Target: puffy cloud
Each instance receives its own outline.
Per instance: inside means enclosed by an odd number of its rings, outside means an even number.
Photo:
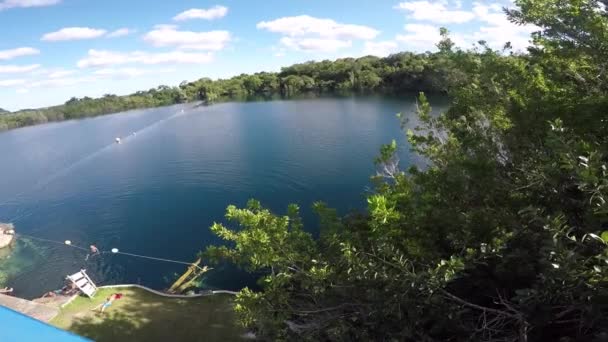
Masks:
[[[448,0],[416,0],[399,3],[395,8],[409,12],[410,18],[431,23],[442,24],[459,24],[475,20],[478,28],[474,31],[469,28],[465,31],[459,30],[452,30],[450,37],[456,45],[465,48],[481,40],[485,40],[492,49],[501,49],[509,41],[515,50],[524,50],[529,44],[530,34],[539,28],[531,25],[520,26],[510,22],[499,3],[484,4],[480,2],[474,2],[470,11],[459,10],[461,4],[459,0],[451,0],[451,4],[455,5],[455,9],[448,8]],[[430,25],[426,24],[412,24],[406,25],[406,34],[397,35],[397,40],[407,43],[408,47],[423,51],[435,49],[435,45],[440,39],[437,26]]]
[[[173,20],[178,21],[182,21],[194,19],[198,19],[211,20],[221,18],[227,15],[228,11],[228,8],[223,6],[215,6],[208,9],[199,9],[193,8],[180,13],[173,18]]]
[[[120,28],[110,32],[104,29],[98,29],[86,27],[66,27],[68,28],[63,28],[57,31],[44,34],[41,40],[46,41],[60,41],[79,40],[92,39],[104,36],[108,38],[113,38],[125,36],[134,33],[134,30],[127,28]]]
[[[0,80],[0,87],[12,87],[12,86],[25,84],[27,82],[23,79],[8,79],[4,80]]]
[[[175,46],[181,49],[185,49],[206,50],[215,51],[223,49],[231,39],[231,32],[218,30],[216,31],[203,32],[183,31],[179,31],[175,26],[167,25],[159,25],[145,35],[143,39],[154,46],[158,47]]]
[[[6,50],[0,50],[0,60],[7,60],[12,59],[18,57],[32,55],[36,55],[40,53],[40,51],[36,49],[29,47],[20,47],[18,48]]]
[[[485,5],[477,2],[473,4],[473,10],[478,20],[486,24],[480,27],[478,31],[470,35],[469,39],[474,42],[481,40],[485,40],[489,46],[495,49],[501,49],[506,42],[510,42],[514,50],[525,50],[530,44],[530,34],[540,29],[539,27],[532,25],[518,25],[510,22],[502,9],[501,5],[497,4]]]
[[[279,41],[282,45],[298,51],[315,52],[334,52],[340,49],[352,46],[352,40],[367,40],[374,39],[380,32],[373,28],[361,25],[345,24],[337,22],[331,19],[317,18],[305,15],[285,17],[270,21],[262,21],[257,24],[257,28],[284,35]]]
[[[140,76],[148,74],[166,73],[176,71],[172,68],[166,69],[157,69],[153,70],[149,69],[143,69],[131,67],[127,67],[125,68],[105,68],[97,70],[92,74],[102,77],[116,78],[118,79],[131,78]]]
[[[34,64],[30,65],[0,65],[0,73],[23,73],[32,71],[36,69],[40,68],[41,64]]]
[[[73,74],[77,72],[74,70],[66,70],[60,69],[58,70],[50,71],[47,73],[47,77],[50,78],[54,79],[59,78],[64,78],[67,76],[73,75]]]
[[[14,8],[19,8],[40,7],[49,6],[59,4],[62,0],[5,0],[0,2],[0,11],[7,9]]]
[[[111,38],[120,37],[128,35],[134,32],[134,31],[128,28],[121,28],[107,34],[106,37]]]
[[[395,39],[406,44],[408,49],[419,51],[421,52],[434,50],[440,39],[439,28],[435,26],[426,24],[406,24],[405,29],[406,33],[397,35]]]
[[[77,65],[81,68],[94,67],[105,67],[113,65],[120,65],[134,63],[149,64],[147,65],[172,63],[175,64],[201,64],[211,62],[214,57],[209,53],[196,53],[177,51],[162,53],[152,53],[139,51],[127,52],[120,52],[104,50],[95,50],[93,49],[88,51],[88,56],[78,61]]]
[[[77,66],[81,68],[92,67],[106,66],[111,65],[124,64],[136,62],[136,58],[135,54],[138,52],[128,53],[116,52],[104,50],[100,50],[90,49],[87,56],[77,62]]]
[[[496,3],[489,5],[485,5],[478,2],[474,2],[472,10],[478,20],[488,23],[494,23],[497,25],[505,25],[510,23],[504,12],[502,10],[502,6]]]
[[[343,24],[330,19],[317,18],[306,15],[299,15],[301,16],[285,17],[270,21],[263,21],[257,24],[257,29],[265,29],[271,32],[280,33],[287,36],[294,37],[311,35],[315,35],[322,38],[337,39],[361,39],[365,40],[374,39],[380,32],[373,28],[361,25]]]
[[[32,72],[31,74],[36,77],[55,78],[61,78],[69,76],[74,74],[77,73],[77,70],[67,70],[63,68],[39,68]]]
[[[380,42],[366,41],[364,48],[364,55],[371,55],[381,57],[385,57],[397,51],[398,47],[397,43],[393,41],[378,41]]]
[[[96,81],[96,77],[87,76],[89,77],[74,77],[52,78],[44,79],[31,82],[27,83],[26,87],[30,88],[41,87],[58,87],[78,85],[79,84],[92,82]]]
[[[407,50],[417,51],[420,52],[433,51],[437,49],[436,44],[440,41],[441,37],[439,32],[439,28],[440,27],[426,24],[408,24],[404,26],[405,34],[398,34],[395,39],[400,42],[405,43]],[[451,33],[450,38],[457,46],[464,47],[472,44],[471,37],[458,33]]]
[[[148,71],[146,70],[135,68],[120,68],[116,69],[112,68],[103,68],[105,69],[100,69],[92,73],[101,76],[111,76],[132,77],[139,76],[144,74]]]
[[[419,0],[415,1],[408,1],[399,3],[395,8],[409,13],[408,17],[416,20],[425,21],[442,24],[451,24],[449,23],[459,24],[468,22],[474,19],[475,15],[473,12],[456,9],[448,9],[445,1],[439,1],[433,2],[425,0]]]
[[[63,41],[76,40],[91,39],[103,36],[107,31],[103,29],[97,29],[86,27],[67,27],[54,32],[47,33],[42,36],[41,40],[46,41]]]
[[[298,38],[284,37],[279,41],[285,46],[299,51],[316,52],[334,52],[340,49],[352,46],[352,42],[335,39],[315,38],[304,38],[302,39]]]

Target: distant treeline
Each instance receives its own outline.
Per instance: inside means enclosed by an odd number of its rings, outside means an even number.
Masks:
[[[36,109],[28,109],[10,113],[5,113],[0,116],[0,130],[4,130],[43,123],[103,115],[132,109],[154,107],[196,101],[211,102],[245,98],[249,96],[270,96],[274,95],[289,96],[301,93],[326,93],[350,91],[361,92],[387,92],[396,93],[414,91],[445,92],[445,81],[449,64],[444,55],[437,53],[416,54],[405,52],[382,58],[370,56],[359,58],[346,58],[333,61],[309,62],[284,68],[278,73],[261,72],[252,75],[242,74],[229,79],[212,80],[208,78],[203,78],[193,82],[183,82],[177,87],[161,86],[129,95],[121,96],[107,94],[100,98],[72,98],[62,105]]]

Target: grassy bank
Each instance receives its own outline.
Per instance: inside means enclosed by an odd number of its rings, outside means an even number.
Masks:
[[[92,300],[84,297],[79,297],[62,310],[60,314],[50,322],[54,325],[100,342],[107,341],[117,342],[123,341],[238,341],[245,332],[242,328],[235,325],[234,314],[231,305],[233,296],[227,295],[214,295],[205,297],[186,299],[165,298],[137,288],[126,288],[122,289],[100,289]],[[116,300],[103,315],[90,310],[103,302],[106,297],[115,292],[125,295],[120,300]]]

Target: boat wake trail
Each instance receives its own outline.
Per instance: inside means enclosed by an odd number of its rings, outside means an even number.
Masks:
[[[167,117],[154,122],[124,137],[117,137],[115,142],[110,143],[91,153],[79,159],[58,171],[37,182],[32,187],[17,194],[4,202],[0,202],[0,208],[12,206],[17,206],[23,197],[33,192],[42,190],[55,181],[64,177],[80,166],[87,163],[96,158],[100,155],[122,144],[127,143],[138,135],[143,134],[150,130],[178,117],[191,113],[191,111],[182,109]],[[37,208],[40,201],[39,199],[29,212],[20,211],[16,213],[11,217],[5,220],[9,222],[13,222],[19,219],[32,214]]]

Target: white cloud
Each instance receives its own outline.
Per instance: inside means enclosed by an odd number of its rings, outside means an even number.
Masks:
[[[24,94],[29,92],[29,89],[25,88],[18,88],[16,91],[16,93],[20,94]]]
[[[30,65],[0,65],[0,73],[24,73],[32,71],[36,69],[40,68],[41,64],[34,64]]]
[[[95,50],[93,49],[88,51],[88,56],[78,61],[77,65],[81,68],[94,67],[105,67],[115,65],[121,65],[125,64],[138,63],[150,65],[157,64],[200,64],[212,62],[213,56],[209,53],[196,53],[177,51],[162,53],[152,53],[139,51],[127,52],[120,52],[104,50]]]
[[[62,0],[5,0],[0,2],[0,11],[7,9],[14,8],[19,8],[40,7],[49,6],[59,4]]]
[[[460,24],[474,20],[477,24],[477,29],[459,30],[452,30],[450,37],[457,46],[466,48],[481,40],[485,40],[492,49],[500,49],[509,41],[516,51],[523,50],[530,45],[530,34],[539,28],[531,25],[521,26],[511,23],[502,9],[502,5],[498,3],[484,4],[480,2],[474,2],[470,11],[459,10],[462,4],[459,0],[449,0],[455,8],[448,8],[448,0],[416,0],[399,3],[395,8],[409,12],[408,18],[428,22],[423,24],[409,24],[405,26],[406,33],[398,35],[396,39],[407,44],[409,48],[421,51],[430,51],[435,50],[435,45],[440,39],[437,27],[427,23],[444,24]]]
[[[530,44],[530,34],[540,29],[533,25],[518,25],[510,22],[502,9],[501,5],[497,4],[485,5],[477,2],[473,4],[473,10],[478,20],[484,22],[486,26],[481,26],[479,30],[468,37],[470,41],[475,42],[481,40],[485,40],[491,48],[497,49],[501,49],[506,42],[510,42],[514,50],[525,50]]]
[[[299,15],[301,16],[285,17],[270,21],[262,21],[257,24],[257,29],[265,29],[271,32],[280,33],[287,36],[294,37],[308,36],[313,35],[321,38],[336,39],[358,39],[367,40],[374,39],[380,32],[373,28],[361,25],[343,24],[330,19],[317,18],[306,15]]]
[[[133,77],[143,75],[149,71],[141,69],[135,68],[120,68],[116,69],[110,68],[103,68],[105,69],[100,69],[92,73],[101,76],[110,76]]]
[[[179,51],[173,51],[175,52],[161,53],[145,53],[136,57],[136,60],[144,64],[162,64],[166,63],[189,64],[201,64],[208,63],[212,61],[213,57],[210,53],[191,53]]]
[[[143,39],[154,46],[157,47],[176,46],[178,48],[183,49],[206,50],[215,51],[223,49],[231,39],[231,34],[227,31],[214,31],[204,32],[182,31],[178,31],[176,27],[171,25],[159,25],[145,35]]]
[[[439,32],[439,27],[426,24],[408,24],[404,26],[405,34],[398,34],[395,39],[400,42],[405,43],[407,51],[408,50],[420,52],[433,51],[437,50],[436,44],[442,39]],[[454,44],[460,47],[467,47],[473,43],[471,37],[457,32],[450,32],[450,38],[454,43]]]
[[[366,41],[364,49],[364,55],[371,55],[381,57],[385,57],[397,51],[398,47],[397,43],[393,41],[378,41],[380,42]]]
[[[211,20],[221,18],[227,15],[228,11],[228,8],[223,6],[215,6],[208,9],[199,9],[193,8],[180,13],[173,18],[173,20],[178,21],[182,21],[194,19],[198,19]]]
[[[128,28],[121,28],[107,34],[106,37],[111,38],[120,37],[128,35],[134,32],[135,31]]]
[[[61,78],[69,76],[74,74],[78,72],[77,70],[68,70],[61,68],[41,68],[36,70],[31,73],[31,74],[36,77]]]
[[[48,77],[53,79],[58,78],[64,78],[67,76],[73,75],[73,74],[77,72],[74,70],[57,70],[59,71],[55,71],[48,74]]]
[[[86,27],[67,27],[54,32],[47,33],[42,36],[41,40],[46,41],[63,41],[76,40],[91,39],[100,37],[104,35],[107,31],[103,29],[97,29]]]
[[[469,22],[475,18],[475,14],[473,12],[456,9],[449,9],[445,6],[448,4],[444,1],[437,1],[433,2],[425,0],[419,0],[415,1],[408,1],[399,3],[398,5],[393,8],[408,12],[410,18],[421,21],[427,21],[442,24],[447,24],[451,23],[458,24]]]
[[[353,42],[335,39],[315,38],[299,38],[283,37],[280,41],[283,45],[292,49],[300,51],[313,52],[334,52],[342,48],[351,47]]]
[[[176,70],[172,68],[164,69],[154,69],[156,70],[148,69],[143,69],[132,67],[128,67],[124,68],[105,68],[97,70],[92,74],[102,77],[107,77],[120,79],[137,77],[148,74],[153,74],[174,72]]]
[[[0,50],[0,60],[7,60],[12,59],[18,57],[32,55],[36,55],[40,53],[39,49],[35,49],[30,47],[22,47],[13,49],[5,50]]]
[[[283,35],[279,42],[284,46],[297,51],[316,52],[334,52],[340,49],[351,47],[354,40],[368,40],[373,39],[381,32],[373,28],[361,25],[356,25],[339,23],[331,19],[317,18],[306,15],[285,17],[270,21],[262,21],[257,24],[257,29],[264,29],[275,33],[279,33]]]
[[[479,20],[488,23],[494,23],[497,25],[504,25],[510,23],[505,15],[506,14],[502,12],[502,8],[499,4],[485,5],[477,2],[473,4],[473,12]]]
[[[8,79],[4,80],[0,80],[0,87],[10,87],[12,86],[25,84],[27,82],[23,79]]]
[[[435,45],[439,42],[440,39],[439,28],[432,25],[424,24],[407,24],[405,27],[406,34],[398,34],[395,39],[406,44],[408,49],[409,49],[421,52],[427,51],[431,51],[436,49]]]
[[[72,77],[56,78],[52,78],[34,81],[29,83],[25,86],[29,88],[40,87],[58,87],[78,85],[79,84],[92,82],[96,81],[96,78],[90,76],[86,77]]]

